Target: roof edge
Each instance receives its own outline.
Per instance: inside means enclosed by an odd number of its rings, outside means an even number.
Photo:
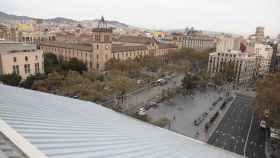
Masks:
[[[45,154],[40,151],[28,141],[22,136],[18,133],[1,119],[0,120],[0,130],[15,146],[29,158],[48,158]]]

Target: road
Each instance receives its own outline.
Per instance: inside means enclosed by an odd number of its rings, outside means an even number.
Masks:
[[[223,97],[223,93],[218,93],[216,90],[209,90],[202,92],[197,91],[192,97],[188,96],[178,96],[174,97],[172,103],[160,103],[158,108],[152,108],[147,111],[148,116],[150,116],[153,120],[157,120],[164,117],[168,118],[173,121],[170,122],[170,126],[166,127],[170,130],[199,140],[205,141],[206,137],[203,133],[204,125],[209,118],[210,117],[205,117],[198,127],[194,125],[194,120],[198,118],[203,116],[201,115],[206,112],[211,116],[219,109],[220,102],[216,107],[212,108],[212,103],[218,99],[219,97]],[[196,134],[197,132],[201,133],[198,137]],[[175,115],[175,120],[173,119]]]
[[[149,101],[156,97],[161,95],[163,89],[175,88],[181,85],[181,80],[182,80],[184,76],[183,75],[179,75],[168,81],[168,82],[166,85],[154,87],[150,89],[147,89],[138,93],[127,94],[127,98],[124,104],[125,106],[125,110],[123,110],[127,113],[132,113],[136,111],[136,109],[144,105]]]
[[[245,156],[249,158],[265,158],[264,144],[265,142],[265,134],[264,130],[259,127],[259,121],[254,116],[249,106],[253,98],[238,94],[235,100],[225,115],[217,128],[213,134],[208,141],[209,144],[237,153],[243,156],[245,150]]]

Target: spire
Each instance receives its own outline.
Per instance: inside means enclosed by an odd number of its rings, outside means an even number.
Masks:
[[[93,32],[112,32],[112,28],[110,27],[108,27],[107,22],[106,22],[104,17],[102,16],[100,20],[98,20],[98,24],[97,27],[92,29]]]
[[[102,16],[99,22],[98,23],[98,28],[105,29],[107,29],[107,24],[103,16]]]

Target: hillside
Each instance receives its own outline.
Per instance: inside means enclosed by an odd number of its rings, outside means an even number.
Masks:
[[[97,24],[99,20],[85,20],[79,21],[67,18],[61,17],[52,18],[48,19],[41,19],[32,17],[24,16],[20,16],[8,14],[0,11],[0,23],[11,24],[16,24],[23,21],[26,22],[32,21],[34,20],[38,20],[38,22],[43,23],[49,24],[52,23],[60,25],[58,24],[63,24],[76,25],[80,24],[84,26],[91,27],[97,26]],[[132,26],[116,21],[107,21],[109,26],[110,27],[126,29],[134,29],[137,28]]]

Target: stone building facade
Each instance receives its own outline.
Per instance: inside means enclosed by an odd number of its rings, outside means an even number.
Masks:
[[[47,32],[42,32],[38,31],[40,32],[21,32],[20,35],[19,39],[16,41],[23,42],[29,44],[34,44],[38,45],[41,43],[39,42],[48,41],[55,41],[56,37],[57,36],[53,33]]]
[[[44,73],[43,61],[44,61],[43,55],[43,51],[38,49],[35,45],[26,44],[17,42],[13,42],[1,41],[0,44],[0,74],[10,74],[15,73],[21,76],[23,80],[27,78],[30,75],[32,75],[40,73]]]
[[[173,33],[172,36],[173,36],[172,43],[174,44],[179,48],[189,48],[193,49],[202,50],[208,49],[215,48],[215,44],[216,42],[214,38],[205,35],[199,34],[192,34],[188,35],[177,33]]]
[[[122,36],[118,39],[113,40],[113,29],[108,27],[103,17],[97,27],[92,30],[92,43],[64,43],[53,41],[55,42],[47,42],[41,43],[40,47],[44,53],[52,53],[56,55],[59,59],[64,60],[68,60],[71,58],[76,58],[81,61],[85,63],[90,71],[101,71],[105,69],[105,65],[110,59],[114,58],[122,60],[133,59],[137,57],[148,55],[163,56],[172,51],[177,49],[176,45],[161,43],[151,38],[144,37],[128,36]]]
[[[259,75],[264,75],[269,72],[271,61],[273,53],[273,48],[271,46],[262,44],[260,43],[255,43],[254,46],[254,54],[256,58],[256,73]]]
[[[256,65],[255,64],[255,57],[250,55],[249,53],[238,51],[229,51],[225,52],[219,52],[211,53],[209,57],[208,66],[208,73],[213,77],[216,73],[224,71],[223,70],[223,64],[228,64],[230,63],[234,65],[234,71],[235,75],[233,76],[236,76],[235,81],[239,83],[243,83],[251,80],[253,77],[255,70]]]

